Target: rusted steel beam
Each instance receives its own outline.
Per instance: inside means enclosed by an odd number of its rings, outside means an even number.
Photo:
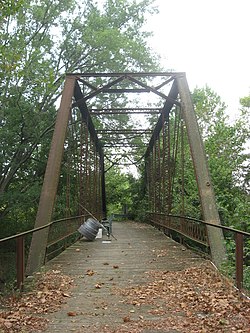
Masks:
[[[89,113],[88,108],[85,101],[84,100],[83,95],[80,88],[79,84],[76,82],[74,91],[74,95],[76,102],[81,101],[81,102],[78,106],[82,116],[83,121],[86,123],[91,137],[100,156],[101,155],[104,154],[103,153],[100,142],[97,135],[94,124],[93,123],[91,117]]]
[[[184,217],[185,213],[185,158],[184,141],[184,124],[182,119],[181,124],[181,213]]]
[[[152,132],[152,130],[144,129],[124,129],[120,130],[116,129],[112,130],[113,129],[108,130],[102,129],[104,130],[98,130],[95,132],[102,134],[145,134],[143,133],[151,134]]]
[[[168,101],[174,103],[172,104],[180,105],[180,104],[176,99],[172,99],[168,94],[168,96],[160,92],[156,89],[152,87],[150,87],[142,82],[132,77],[128,77],[129,80],[145,88],[151,89],[150,90],[150,91],[161,97],[166,100],[170,100]]]
[[[104,109],[90,109],[89,111],[91,115],[109,115],[118,114],[159,114],[162,110],[162,108],[114,108],[108,109],[102,108]]]
[[[72,100],[75,83],[75,76],[67,76],[65,83],[60,106],[57,116],[49,155],[42,189],[36,219],[35,226],[36,228],[44,225],[50,222],[52,215],[57,189],[60,173],[60,168],[63,155],[65,139],[69,117],[71,109]],[[31,274],[42,266],[44,262],[49,229],[47,228],[34,234],[32,238],[28,260],[27,267],[27,274]]]
[[[79,151],[80,149],[79,156],[80,160],[79,167],[79,188],[80,186],[79,193],[79,213],[80,215],[83,211],[82,206],[81,208],[81,203],[84,202],[84,192],[85,194],[84,187],[84,181],[83,177],[84,173],[83,163],[84,163],[83,159],[84,155],[84,150],[83,146],[84,140],[83,141],[84,130],[86,127],[86,125],[81,122],[80,127],[80,142]]]
[[[127,162],[129,163],[119,162],[115,162],[114,161],[113,166],[115,165],[124,166],[129,166],[136,165],[139,163],[133,162],[129,162],[131,163]]]
[[[170,167],[171,163],[171,142],[172,144],[171,135],[171,131],[169,119],[169,115],[168,113],[167,130],[167,143],[168,141],[167,148],[167,153],[168,175],[167,180],[168,184],[167,193],[167,205],[166,210],[168,214],[170,213],[171,209],[171,203],[172,205],[171,198],[172,180]]]
[[[204,220],[216,225],[220,225],[220,219],[216,205],[214,192],[208,168],[206,156],[204,148],[193,106],[186,78],[184,75],[176,79],[178,85],[181,101],[183,116],[185,121],[189,143],[191,150],[191,154],[195,171]],[[224,245],[224,239],[222,231],[220,229],[208,226],[208,234],[212,259],[217,266],[221,266],[226,257],[226,253]]]
[[[24,236],[20,236],[16,238],[16,261],[17,279],[17,287],[20,291],[21,290],[23,289],[25,274],[25,249]]]
[[[95,112],[90,112],[91,115],[97,117],[95,116],[110,115],[116,115],[133,114],[158,114],[161,112],[157,111],[113,111],[109,112],[105,111],[101,112],[97,112],[93,111]]]
[[[151,138],[147,149],[145,155],[145,157],[148,157],[153,148],[155,142],[158,137],[160,132],[162,128],[162,118],[164,114],[164,117],[165,121],[168,121],[170,111],[172,108],[174,104],[172,101],[177,99],[178,94],[178,90],[176,82],[174,81],[168,96],[169,96],[169,98],[165,103],[161,114],[154,129],[153,133]]]
[[[239,290],[241,290],[243,287],[243,253],[244,237],[242,234],[238,233],[237,232],[235,236],[236,246],[236,285]]]
[[[107,212],[106,195],[105,178],[105,170],[104,155],[101,155],[100,158],[100,163],[101,181],[101,185],[102,203],[102,210],[103,218],[106,219],[107,217]]]
[[[105,85],[100,88],[99,88],[95,91],[91,93],[86,96],[82,97],[83,98],[78,100],[74,103],[73,103],[72,107],[79,106],[83,104],[87,100],[92,98],[103,92],[105,89],[109,88],[114,85],[124,80],[124,76],[122,76],[117,79]]]
[[[124,141],[128,142],[138,137],[143,139],[144,140],[146,139],[147,141],[149,134],[150,136],[151,132],[149,133],[142,133],[128,134],[130,133],[122,134],[106,133],[106,134],[104,133],[100,135],[99,136],[100,141],[103,142],[103,141],[108,142],[113,142],[113,141],[117,142],[121,141],[124,142]],[[144,134],[147,136],[146,138],[144,135]]]
[[[170,77],[168,80],[167,80],[163,82],[159,85],[154,87],[154,89],[158,90],[169,83],[175,79],[175,76]]]
[[[158,77],[167,76],[171,77],[173,76],[177,76],[185,74],[184,72],[125,72],[105,73],[92,73],[86,72],[84,73],[67,73],[67,75],[72,76],[76,76],[77,79],[83,77],[112,77],[125,76],[125,77],[129,75],[129,76],[140,77],[155,77],[160,76]]]
[[[151,87],[142,82],[136,78],[146,77],[165,76],[170,77],[169,81],[174,76],[182,75],[177,73],[171,73],[171,75],[168,73],[84,73],[82,74],[74,74],[76,78],[83,81],[81,77],[116,77],[116,79],[99,88],[96,89],[96,87],[89,83],[87,83],[87,86],[96,91],[94,91],[84,97],[84,101],[96,96],[100,93],[106,92],[113,93],[136,92],[138,93],[143,92],[152,92],[161,97],[165,99],[172,99],[168,96],[167,96],[158,90],[167,83],[162,83],[156,87]],[[109,89],[113,86],[126,79],[144,88],[142,89],[135,88],[131,89],[125,88],[113,89]],[[73,107],[79,106],[82,101],[83,100],[79,100],[73,104]],[[175,100],[171,101],[178,106],[179,102]]]
[[[143,142],[142,144],[136,143],[131,142],[131,140],[133,140],[133,138],[131,139],[127,138],[122,138],[119,140],[118,140],[114,138],[110,138],[110,139],[103,140],[103,146],[107,145],[110,146],[114,146],[117,142],[117,146],[122,146],[126,145],[131,146],[138,146],[140,147],[146,145],[148,144]]]
[[[113,93],[117,94],[128,93],[148,93],[152,91],[148,88],[140,88],[142,89],[138,88],[118,88],[116,89],[103,89],[102,93]]]
[[[77,81],[78,81],[89,87],[91,89],[96,91],[97,90],[99,89],[92,84],[85,80],[81,79],[78,78]]]
[[[103,147],[139,147],[140,149],[141,145],[137,144],[121,143],[117,143],[113,142],[111,143],[105,143],[104,142]]]
[[[162,120],[162,128],[161,132],[162,148],[162,209],[164,213],[165,211],[167,199],[166,201],[166,189],[167,191],[166,182],[166,173],[167,169],[166,162],[166,125],[164,115],[163,113]]]
[[[126,133],[141,133],[148,132],[152,133],[152,130],[146,129],[101,129],[96,131],[98,132],[96,133],[119,133],[117,134]]]

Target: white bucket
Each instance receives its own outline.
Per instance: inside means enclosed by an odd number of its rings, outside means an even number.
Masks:
[[[102,238],[102,228],[99,228],[96,238],[98,239],[99,237],[99,239]]]

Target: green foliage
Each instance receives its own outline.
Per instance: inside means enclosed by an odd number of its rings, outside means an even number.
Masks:
[[[204,88],[195,88],[192,94],[192,97],[195,109],[196,117],[197,115],[200,130],[202,135],[205,140],[208,135],[210,135],[216,131],[215,127],[218,122],[225,122],[226,118],[227,118],[225,113],[226,107],[225,103],[221,101],[221,98],[210,88],[207,86]]]
[[[250,139],[249,118],[250,114],[249,109],[249,97],[241,98],[242,109],[239,115],[234,122],[230,122],[226,114],[226,107],[217,94],[207,87],[203,89],[195,89],[193,96],[194,103],[205,145],[205,149],[207,154],[209,167],[213,184],[215,189],[215,194],[221,220],[223,224],[246,231],[250,232],[250,224],[249,219],[250,215],[249,178],[249,154],[247,150],[247,145]],[[235,244],[234,235],[231,233],[226,236],[227,259],[222,268],[224,273],[235,280]],[[244,265],[244,287],[250,289],[249,270],[249,262],[246,261]],[[245,238],[244,249],[244,258],[249,261],[250,244],[249,240]]]
[[[236,227],[241,227],[241,223],[245,220],[245,216],[249,216],[249,196],[246,191],[244,166],[249,162],[249,156],[246,151],[246,144],[249,139],[250,132],[248,124],[245,120],[245,115],[242,113],[234,123],[230,123],[226,113],[226,105],[221,101],[220,97],[209,88],[205,87],[204,89],[194,89],[193,98],[195,109],[197,115],[205,145],[205,148],[208,158],[209,167],[215,191],[218,206],[221,219],[224,224]]]
[[[243,107],[246,108],[250,108],[250,96],[248,96],[240,98],[240,102]]]
[[[24,0],[0,0],[0,23],[3,19],[7,18],[11,15],[15,14],[20,8],[23,4]]]
[[[87,0],[80,3],[74,0],[45,0],[33,1],[23,0],[15,1],[10,0],[0,2],[1,13],[0,44],[0,139],[2,144],[0,150],[0,214],[2,225],[0,236],[8,235],[28,228],[33,225],[37,208],[56,112],[56,104],[61,93],[65,72],[124,71],[148,70],[156,68],[157,63],[156,58],[146,44],[149,34],[143,30],[146,12],[155,12],[152,6],[154,1],[146,0],[138,2],[127,0],[120,1],[108,0],[103,2],[102,8],[95,2]],[[58,198],[58,203],[64,205],[63,201]],[[113,126],[117,125],[116,119]]]
[[[124,209],[128,214],[129,218],[141,221],[143,221],[145,217],[145,212],[147,209],[147,204],[145,196],[145,182],[143,176],[136,178],[130,173],[124,173],[117,167],[112,167],[106,174],[106,186],[108,209],[108,214],[110,215],[113,213],[120,214],[124,213]],[[140,173],[143,175],[143,172]]]
[[[108,214],[117,213],[123,213],[124,208],[125,204],[127,206],[131,205],[130,188],[129,179],[127,174],[122,173],[120,169],[116,167],[113,167],[107,171],[105,178],[106,186],[106,191],[108,207]]]

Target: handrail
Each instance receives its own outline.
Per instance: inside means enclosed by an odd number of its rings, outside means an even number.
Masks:
[[[155,212],[148,212],[146,213],[160,215],[168,217],[173,217],[180,218],[193,221],[196,222],[202,223],[207,225],[223,229],[229,231],[241,234],[245,236],[250,237],[250,233],[237,229],[230,227],[225,226],[223,225],[219,225],[207,222],[206,221],[195,218],[190,217],[186,216],[171,214],[167,214]]]
[[[59,222],[63,222],[69,220],[71,220],[83,217],[90,216],[87,214],[83,214],[85,215],[82,215],[71,217],[60,219],[52,221],[49,223],[43,226],[28,230],[15,235],[9,236],[5,238],[0,239],[0,243],[10,240],[15,239],[19,237],[25,236],[32,233],[42,230],[54,224]]]
[[[236,286],[240,291],[243,287],[243,263],[244,265],[243,258],[243,257],[244,236],[249,237],[250,237],[250,233],[230,227],[215,224],[194,218],[185,216],[172,214],[168,214],[153,212],[145,212],[149,214],[161,215],[167,217],[179,218],[192,221],[217,228],[228,231],[233,232],[235,235],[236,251],[235,255],[236,263]]]
[[[24,282],[25,270],[25,257],[24,250],[25,246],[24,237],[28,235],[47,228],[57,223],[64,222],[70,220],[75,220],[81,218],[83,218],[89,216],[89,214],[84,214],[82,215],[69,217],[52,221],[43,226],[35,228],[7,237],[0,239],[0,244],[4,242],[16,239],[17,246],[16,249],[16,254],[17,284],[18,289],[22,290]]]

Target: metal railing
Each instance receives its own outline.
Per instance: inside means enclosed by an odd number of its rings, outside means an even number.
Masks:
[[[243,263],[244,265],[243,255],[244,237],[250,237],[250,233],[229,227],[220,225],[216,225],[194,218],[177,215],[165,214],[160,213],[146,212],[150,215],[157,215],[161,217],[160,221],[156,221],[150,218],[149,219],[152,223],[161,227],[165,228],[170,229],[204,245],[207,243],[202,241],[198,238],[196,241],[195,237],[191,237],[190,234],[185,234],[185,228],[181,227],[180,231],[176,228],[171,228],[171,225],[165,220],[170,219],[180,219],[183,221],[191,221],[197,223],[204,226],[206,225],[221,229],[225,231],[232,232],[235,234],[236,251],[235,255],[236,263],[236,285],[239,290],[242,290],[243,286]],[[25,238],[26,236],[50,227],[58,223],[66,222],[71,221],[78,221],[77,224],[81,224],[86,217],[89,217],[89,214],[61,219],[53,221],[43,226],[36,228],[14,235],[1,239],[0,240],[0,244],[12,240],[16,239],[16,256],[17,288],[22,289],[24,283],[25,273]],[[75,228],[73,232],[67,232],[63,237],[59,236],[56,240],[51,241],[48,243],[48,247],[72,235],[76,232]]]
[[[86,217],[89,217],[89,214],[85,214],[77,216],[65,218],[52,221],[46,225],[22,232],[21,233],[0,239],[0,244],[12,240],[16,240],[16,270],[17,288],[22,290],[24,284],[25,274],[25,238],[26,236],[47,228],[50,228],[55,225],[59,223],[67,222],[68,223],[74,221],[74,229],[70,231],[67,229],[65,235],[57,237],[57,239],[52,240],[48,243],[47,247],[49,247],[53,244],[57,243],[73,235],[77,230],[77,226],[75,229],[75,225],[79,226],[82,224]]]
[[[244,237],[250,238],[250,233],[229,227],[221,225],[217,225],[194,218],[177,215],[150,212],[146,212],[150,215],[157,215],[162,217],[159,222],[154,220],[156,219],[149,218],[149,221],[154,224],[167,229],[170,229],[187,237],[188,238],[198,242],[198,243],[202,243],[199,239],[195,239],[194,234],[193,237],[189,234],[185,234],[182,229],[178,230],[177,228],[172,228],[170,223],[167,223],[167,219],[181,219],[185,221],[191,221],[195,223],[199,223],[201,225],[205,226],[209,226],[222,229],[222,230],[234,233],[235,237],[236,250],[235,253],[235,268],[236,272],[235,277],[236,285],[239,290],[243,290],[243,277],[244,255],[244,250],[243,252],[244,244]],[[165,221],[162,220],[165,218]]]

